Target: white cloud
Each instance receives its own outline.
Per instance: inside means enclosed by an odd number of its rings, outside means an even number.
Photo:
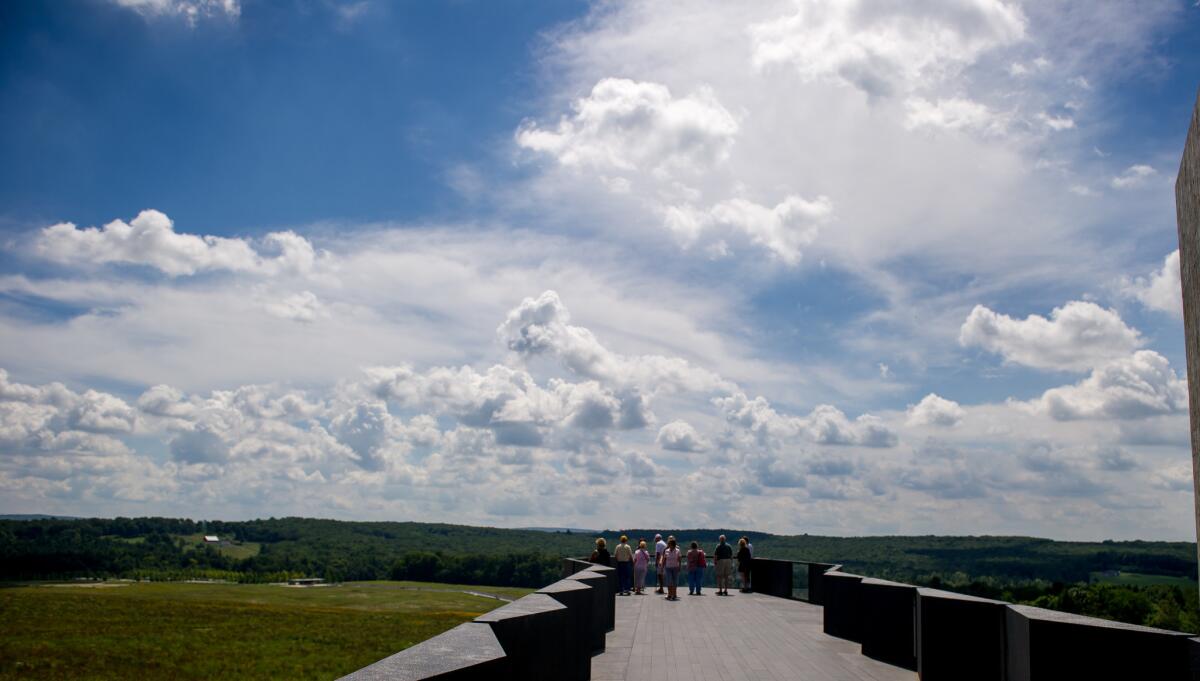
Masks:
[[[959,343],[966,347],[976,346],[1002,356],[1006,361],[1040,369],[1078,371],[1085,371],[1113,359],[1125,357],[1144,343],[1137,330],[1126,325],[1115,311],[1103,308],[1091,302],[1073,301],[1052,310],[1049,319],[1038,315],[1030,315],[1022,321],[996,312],[977,304],[960,328]]]
[[[1130,189],[1142,186],[1152,177],[1156,176],[1158,173],[1153,167],[1143,164],[1136,164],[1130,166],[1119,175],[1112,178],[1110,183],[1113,188],[1120,189]]]
[[[789,64],[806,80],[824,79],[845,82],[875,96],[909,91],[952,74],[977,59],[983,52],[1021,40],[1025,36],[1026,20],[1019,7],[995,0],[974,0],[964,3],[943,1],[911,4],[868,0],[844,2],[829,0],[804,0],[796,3],[796,13],[750,27],[754,64],[760,68],[779,63]]]
[[[923,398],[918,404],[909,406],[907,424],[917,426],[937,426],[950,427],[958,425],[965,416],[965,412],[957,402],[943,398],[936,394],[930,393]]]
[[[220,16],[230,19],[237,19],[241,13],[240,0],[113,0],[117,5],[131,9],[146,17],[177,16],[186,20],[190,24],[194,26],[199,19]]]
[[[602,345],[589,329],[570,324],[570,314],[555,291],[546,291],[536,298],[526,298],[509,313],[496,332],[509,349],[525,360],[544,355],[558,359],[566,369],[580,376],[608,381],[622,388],[640,390],[647,393],[678,390],[709,391],[727,389],[729,384],[712,372],[695,366],[680,358],[657,355],[627,356],[614,353]]]
[[[986,133],[1003,133],[1007,125],[1007,117],[997,114],[981,103],[961,98],[952,98],[930,101],[921,97],[910,97],[905,102],[907,113],[905,120],[905,126],[910,129],[924,128],[938,128],[950,130],[962,130]]]
[[[720,202],[707,209],[700,209],[688,204],[666,206],[662,208],[663,224],[686,246],[691,246],[704,236],[715,238],[716,242],[710,241],[708,249],[716,258],[729,256],[729,241],[736,243],[745,242],[767,251],[787,265],[794,266],[800,262],[805,247],[813,243],[821,226],[829,221],[833,213],[833,203],[827,196],[819,196],[811,201],[791,194],[773,207],[759,204],[743,198],[735,198]]]
[[[701,452],[706,450],[711,446],[695,429],[691,424],[681,420],[676,420],[661,426],[655,442],[664,449],[668,450],[686,452]]]
[[[1089,376],[1077,384],[1048,390],[1033,403],[1036,408],[1057,420],[1090,419],[1134,419],[1163,414],[1178,413],[1186,410],[1188,401],[1186,381],[1178,377],[1163,356],[1151,350],[1141,350],[1126,358],[1116,360],[1094,369]]]
[[[589,95],[576,101],[573,115],[563,117],[555,128],[548,129],[527,122],[516,134],[517,145],[531,150],[551,154],[563,165],[622,170],[687,170],[719,163],[727,157],[738,130],[738,123],[732,114],[722,106],[710,89],[702,88],[688,96],[674,97],[665,85],[619,78],[605,78],[596,83]]]
[[[795,265],[802,256],[801,248],[812,243],[816,236],[819,225],[828,220],[833,211],[833,203],[828,197],[820,196],[810,202],[798,196],[789,196],[774,207],[768,207],[740,198],[724,201],[711,208],[710,215],[715,223],[728,226],[748,237],[752,243],[767,249],[786,263]]]
[[[750,399],[742,392],[735,392],[726,397],[713,398],[713,402],[721,411],[729,422],[749,431],[762,445],[775,446],[792,439],[802,438],[814,443],[832,445],[854,445],[870,447],[891,447],[897,443],[897,434],[880,419],[870,414],[864,414],[851,421],[842,411],[831,405],[818,405],[805,417],[780,414],[761,396]]]
[[[6,370],[0,369],[0,449],[8,455],[39,453],[104,456],[128,456],[129,451],[125,444],[115,437],[132,434],[137,426],[137,415],[134,409],[118,397],[91,389],[78,394],[59,383],[36,386],[11,382]]]
[[[1151,273],[1148,277],[1122,278],[1119,284],[1122,293],[1138,300],[1147,308],[1169,313],[1177,318],[1182,318],[1182,288],[1180,274],[1179,252],[1177,248],[1164,259],[1162,267]]]
[[[170,276],[187,276],[203,271],[223,270],[271,274],[281,272],[306,272],[312,269],[317,257],[311,243],[293,232],[270,233],[262,240],[261,249],[271,255],[263,255],[244,239],[176,233],[172,220],[158,210],[143,210],[130,223],[117,219],[99,228],[78,228],[72,223],[59,223],[42,229],[34,242],[35,254],[57,263],[82,266],[114,263],[143,265],[155,268]]]
[[[306,323],[310,323],[328,315],[328,311],[315,294],[309,291],[305,291],[285,297],[282,299],[265,303],[265,308],[267,312],[277,317]]]
[[[1075,120],[1068,116],[1056,116],[1043,112],[1037,115],[1037,119],[1050,129],[1056,132],[1076,128]]]

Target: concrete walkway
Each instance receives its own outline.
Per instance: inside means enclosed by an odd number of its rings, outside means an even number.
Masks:
[[[822,607],[758,594],[733,593],[727,597],[719,597],[712,590],[699,597],[686,595],[686,588],[676,603],[657,595],[617,597],[615,630],[607,635],[606,652],[592,659],[592,681],[694,681],[698,679],[729,681],[755,680],[786,681],[916,681],[916,673],[862,656],[856,643],[825,635],[822,631]]]

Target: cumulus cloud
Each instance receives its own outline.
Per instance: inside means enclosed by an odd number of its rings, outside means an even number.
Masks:
[[[691,424],[681,420],[676,420],[661,426],[656,441],[658,445],[667,450],[686,452],[701,452],[707,450],[710,446],[706,439],[699,434]]]
[[[786,263],[793,265],[799,262],[802,255],[801,248],[812,243],[816,237],[819,225],[827,221],[833,213],[833,203],[828,197],[820,196],[810,202],[798,196],[789,196],[772,208],[739,198],[721,202],[714,206],[709,213],[712,221],[719,225],[725,225],[744,235],[754,244],[766,249]]]
[[[1119,283],[1122,293],[1141,302],[1146,308],[1166,312],[1178,318],[1182,317],[1182,289],[1180,275],[1179,251],[1177,249],[1165,257],[1162,267],[1151,273],[1148,277],[1122,278]]]
[[[730,384],[713,372],[694,366],[681,358],[656,355],[627,356],[612,352],[602,344],[589,329],[571,324],[571,315],[555,291],[549,290],[534,298],[526,298],[506,315],[506,320],[497,328],[497,335],[510,351],[525,360],[541,356],[555,358],[568,370],[580,376],[609,382],[624,390],[632,390],[647,394],[666,391],[714,391],[728,388]]]
[[[1178,413],[1187,409],[1188,401],[1186,380],[1179,378],[1162,355],[1150,350],[1141,350],[1128,357],[1114,360],[1093,370],[1088,377],[1076,384],[1047,390],[1032,406],[1056,420],[1095,419],[1135,419],[1164,414]]]
[[[875,96],[911,91],[954,73],[975,61],[983,52],[1021,40],[1025,36],[1026,19],[1018,6],[996,0],[974,0],[967,2],[896,3],[879,0],[803,0],[793,14],[751,26],[754,64],[761,69],[774,64],[788,64],[805,80],[831,80],[846,83]]]
[[[52,225],[41,230],[33,245],[35,254],[54,262],[71,265],[109,264],[114,263],[149,266],[173,277],[192,275],[204,271],[256,272],[266,274],[285,272],[308,272],[318,258],[310,242],[293,232],[275,232],[264,237],[258,250],[245,239],[176,233],[173,222],[163,213],[152,209],[142,211],[129,223],[117,219],[99,228],[91,227],[81,229],[69,222]]]
[[[127,446],[115,437],[133,433],[137,425],[137,412],[119,397],[90,389],[78,394],[58,382],[37,386],[11,382],[7,371],[0,369],[0,444],[8,453],[39,452],[112,456],[129,454]]]
[[[1116,189],[1130,189],[1142,186],[1151,178],[1157,175],[1157,170],[1148,165],[1142,164],[1136,164],[1130,166],[1119,175],[1113,177],[1110,182],[1111,186]]]
[[[726,256],[728,250],[726,239],[733,241],[744,241],[756,247],[764,249],[788,265],[795,265],[800,262],[803,248],[813,243],[821,226],[829,221],[833,213],[833,203],[827,196],[819,196],[811,201],[791,194],[772,208],[743,198],[736,198],[720,202],[706,209],[698,208],[690,204],[668,205],[661,209],[664,225],[686,246],[691,246],[704,235],[711,234],[723,239],[711,245],[708,252]]]
[[[965,416],[965,411],[957,402],[943,398],[935,393],[929,393],[918,404],[909,406],[907,424],[917,426],[935,426],[952,427],[958,425]]]
[[[780,414],[761,396],[751,399],[739,391],[725,397],[714,398],[713,402],[722,412],[728,421],[749,431],[762,443],[775,446],[790,439],[801,438],[814,443],[832,445],[854,445],[870,447],[891,447],[897,445],[898,435],[879,418],[869,414],[863,414],[852,421],[839,409],[831,405],[818,405],[806,416],[795,416]]]
[[[960,328],[959,343],[966,347],[979,347],[1002,356],[1006,361],[1040,369],[1085,371],[1111,360],[1127,356],[1144,343],[1137,330],[1126,325],[1114,310],[1103,308],[1091,302],[1073,301],[1051,311],[1049,318],[1033,314],[1022,320],[993,311],[982,305],[976,305]]]
[[[522,147],[554,156],[563,165],[622,170],[685,170],[719,163],[727,157],[739,127],[737,121],[707,87],[686,96],[676,98],[665,85],[619,78],[605,78],[596,83],[589,95],[575,101],[573,114],[562,117],[555,128],[543,128],[528,122],[516,133],[516,142]]]

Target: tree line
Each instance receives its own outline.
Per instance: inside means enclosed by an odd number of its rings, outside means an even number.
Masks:
[[[557,578],[561,556],[589,554],[595,537],[588,534],[403,522],[349,522],[302,518],[272,518],[240,522],[152,518],[0,520],[0,581],[120,577],[151,580],[216,579],[238,582],[272,582],[303,576],[348,581],[389,579],[539,588]],[[613,545],[620,534],[651,540],[656,532],[676,535],[682,542],[699,541],[708,549],[722,533],[733,539],[748,534],[758,556],[844,564],[846,571],[1151,626],[1199,632],[1196,589],[1170,585],[1139,586],[1089,583],[1092,574],[1111,570],[1191,578],[1196,574],[1195,545],[1187,542],[1062,542],[1026,537],[825,537],[813,535],[781,535],[714,528],[689,530],[637,529],[598,532]],[[201,533],[215,534],[242,547],[257,546],[257,551],[233,552],[197,541]]]

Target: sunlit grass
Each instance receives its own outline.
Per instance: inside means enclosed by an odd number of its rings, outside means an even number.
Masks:
[[[433,592],[402,587],[459,589],[447,585],[376,582],[312,588],[292,588],[269,585],[147,583],[105,587],[36,585],[0,589],[0,679],[126,679],[149,678],[199,679],[228,678],[333,679],[426,639],[503,604],[497,600],[453,592]],[[529,590],[460,587],[518,597]]]

